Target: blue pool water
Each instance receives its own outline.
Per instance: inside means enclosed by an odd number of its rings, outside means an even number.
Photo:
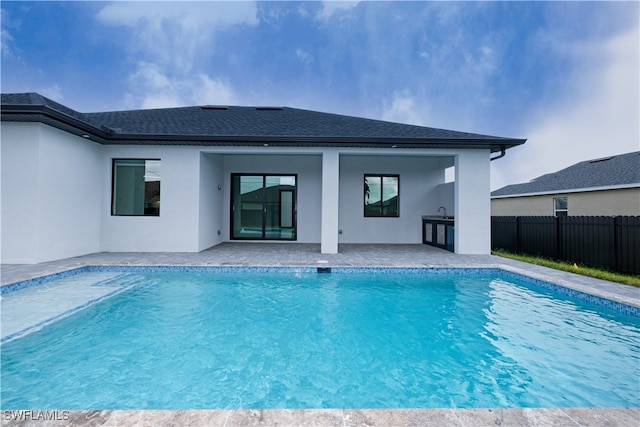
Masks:
[[[391,273],[321,274],[289,271],[264,273],[238,272],[135,272],[135,285],[57,321],[2,345],[1,401],[3,409],[350,408],[509,407],[607,407],[640,405],[640,319],[555,293],[496,270],[446,274]]]

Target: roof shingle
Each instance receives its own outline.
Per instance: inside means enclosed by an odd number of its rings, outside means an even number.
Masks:
[[[278,108],[228,106],[224,107],[203,106],[156,109],[85,113],[75,111],[35,93],[25,94],[2,94],[3,120],[16,120],[29,121],[29,112],[20,106],[40,106],[48,111],[58,112],[96,130],[102,138],[104,143],[126,143],[130,141],[153,143],[168,141],[175,143],[196,143],[204,145],[225,140],[229,142],[250,141],[293,141],[335,144],[347,143],[360,144],[373,143],[390,144],[401,143],[411,147],[426,146],[462,146],[470,148],[490,148],[495,151],[524,143],[524,139],[505,138],[362,118],[286,107]]]
[[[590,160],[578,163],[556,172],[543,175],[525,183],[509,185],[496,190],[491,193],[491,197],[512,196],[573,190],[632,185],[636,184],[640,187],[640,151],[603,158]]]

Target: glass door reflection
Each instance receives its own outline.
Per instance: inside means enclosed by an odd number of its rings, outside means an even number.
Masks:
[[[231,217],[232,239],[294,240],[297,238],[296,227],[296,175],[232,174],[231,206],[232,210]]]

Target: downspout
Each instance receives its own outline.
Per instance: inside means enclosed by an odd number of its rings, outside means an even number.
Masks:
[[[498,156],[490,158],[490,161],[493,161],[501,158],[505,156],[506,154],[506,150],[504,146],[501,147],[501,152]]]

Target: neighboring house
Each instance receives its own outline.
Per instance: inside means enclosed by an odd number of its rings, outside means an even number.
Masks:
[[[490,253],[490,199],[489,166],[491,155],[526,142],[522,139],[502,138],[289,108],[212,106],[92,113],[80,113],[35,93],[2,94],[1,135],[2,187],[2,263],[34,263],[99,252],[135,252],[146,251],[197,252],[227,241],[281,241],[320,244],[322,253],[337,253],[339,243],[421,243],[421,215],[436,215],[440,206],[455,214],[455,251],[459,253]],[[445,183],[445,169],[455,167],[455,183]]]
[[[557,172],[541,176],[527,183],[508,185],[491,193],[491,215],[496,216],[597,216],[640,215],[640,151],[581,162]]]

